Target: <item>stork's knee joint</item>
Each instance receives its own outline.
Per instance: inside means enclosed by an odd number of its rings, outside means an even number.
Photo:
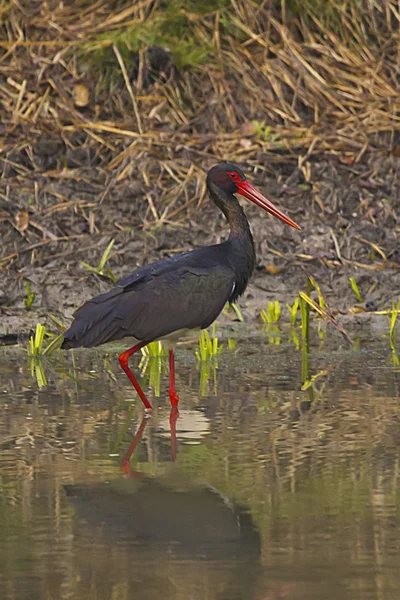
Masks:
[[[119,355],[118,359],[121,366],[124,370],[128,367],[128,357],[124,354],[126,353],[121,353],[123,354]]]

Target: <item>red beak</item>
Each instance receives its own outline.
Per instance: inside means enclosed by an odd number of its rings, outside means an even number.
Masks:
[[[237,184],[239,194],[245,197],[275,217],[294,228],[300,230],[301,227],[281,211],[271,202],[266,198],[252,185],[247,181],[243,181]]]

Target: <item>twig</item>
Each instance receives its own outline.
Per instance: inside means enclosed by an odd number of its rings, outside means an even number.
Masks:
[[[143,132],[141,121],[135,96],[129,80],[124,62],[116,44],[113,44],[113,49],[116,56],[120,65],[123,75],[125,83],[131,98],[132,104],[136,119],[139,133],[142,134]]]

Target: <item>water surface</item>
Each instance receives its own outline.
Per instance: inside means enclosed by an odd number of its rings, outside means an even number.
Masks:
[[[159,398],[148,392],[155,409],[151,418],[143,421],[143,410],[124,374],[119,372],[114,352],[84,351],[61,354],[44,367],[48,385],[39,389],[23,350],[11,348],[1,349],[0,384],[0,597],[5,600],[72,599],[242,599],[399,599],[400,503],[399,466],[400,440],[399,367],[393,365],[386,340],[368,341],[368,337],[352,350],[339,343],[314,343],[307,364],[292,343],[275,344],[269,335],[263,333],[236,340],[236,348],[228,351],[226,342],[217,363],[200,367],[189,344],[177,350],[177,387],[181,397],[179,418],[170,413],[167,376],[161,373]],[[308,381],[303,389],[306,368]]]

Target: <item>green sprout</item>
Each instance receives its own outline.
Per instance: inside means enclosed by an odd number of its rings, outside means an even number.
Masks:
[[[275,302],[269,302],[267,311],[263,309],[260,314],[262,321],[267,324],[277,323],[279,321],[281,313],[280,303],[276,300]]]
[[[145,381],[148,379],[149,386],[153,388],[155,397],[160,397],[161,381],[161,373],[167,372],[164,360],[168,353],[163,346],[161,341],[156,341],[148,344],[141,349],[142,354],[142,358],[139,364],[141,371],[142,377],[145,377]]]
[[[166,355],[168,353],[167,352],[163,346],[161,341],[154,341],[156,342],[151,342],[141,349],[142,354],[151,358],[158,358]]]
[[[200,394],[202,397],[206,395],[207,385],[211,377],[211,371],[213,375],[213,387],[214,395],[218,394],[217,393],[217,375],[218,363],[214,358],[212,361],[199,361],[198,366],[200,373]]]
[[[112,272],[110,268],[105,266],[110,254],[112,248],[115,242],[114,238],[108,245],[101,258],[96,268],[80,260],[80,264],[88,270],[98,275],[102,275],[103,276],[107,274],[109,276],[113,283],[115,283],[116,279]]]
[[[310,306],[305,297],[304,297],[300,291],[300,303],[301,325],[301,330],[303,343],[305,342],[308,347],[309,341],[309,334],[310,312]]]
[[[297,350],[299,350],[300,346],[300,342],[297,329],[293,326],[291,328],[291,338],[296,349]]]
[[[296,297],[294,301],[292,306],[288,304],[286,304],[286,306],[290,314],[290,317],[292,326],[295,326],[297,321],[297,315],[299,307],[299,297]]]
[[[326,375],[328,371],[326,370],[322,370],[317,373],[318,374],[312,375],[311,375],[309,379],[304,380],[302,385],[300,389],[302,390],[300,391],[305,391],[312,387],[316,380],[321,377]]]
[[[354,277],[350,277],[350,279],[349,280],[354,294],[358,302],[362,303],[363,300],[358,287],[356,281]]]
[[[309,317],[310,307],[314,309],[317,313],[333,325],[343,336],[349,344],[353,344],[353,342],[347,333],[331,314],[328,312],[329,308],[323,296],[319,286],[312,277],[309,277],[307,283],[307,294],[301,291],[299,292],[301,313],[302,317],[302,334],[303,340],[308,339]],[[310,298],[311,286],[314,286],[318,294],[319,304]]]
[[[211,338],[207,330],[202,331],[199,337],[199,351],[195,353],[198,361],[203,362],[209,360],[214,360],[222,351],[223,345],[220,346],[218,338],[216,335],[216,327],[214,322],[212,328],[212,335]]]
[[[393,338],[397,319],[399,311],[400,311],[400,302],[399,300],[396,307],[394,302],[393,300],[392,305],[391,315],[390,322],[390,338]]]
[[[31,336],[29,339],[29,350],[31,356],[35,356],[43,354],[43,347],[44,339],[46,328],[44,325],[37,323],[36,327],[35,336]]]
[[[242,314],[239,308],[235,303],[230,303],[232,304],[227,304],[223,311],[224,315],[230,316],[229,313],[231,307],[234,312],[236,317],[240,322],[244,322],[244,319]]]
[[[268,339],[269,343],[275,345],[279,345],[281,341],[279,333],[279,328],[277,324],[280,318],[281,314],[281,310],[279,300],[274,302],[269,302],[267,311],[263,309],[260,313],[260,317],[265,324],[266,331],[268,332]]]
[[[236,315],[236,316],[240,322],[244,322],[244,319],[240,310],[236,303],[232,303],[231,306],[234,311]]]
[[[236,349],[236,340],[232,338],[229,338],[228,341],[228,350],[232,351]]]
[[[25,309],[30,310],[36,297],[35,293],[31,291],[30,285],[28,281],[25,282],[26,295],[24,299]]]
[[[31,371],[32,377],[35,377],[39,388],[45,387],[47,385],[47,381],[44,370],[42,362],[39,356],[29,357],[29,364]]]
[[[309,300],[312,302],[309,296],[311,289],[312,282],[311,282],[310,277],[307,281],[307,295],[299,291],[300,305],[302,344],[301,350],[302,354],[302,361],[301,374],[303,387],[310,378],[310,365],[309,361],[310,341],[310,304]],[[308,395],[311,403],[314,399],[314,391],[312,385],[306,389],[308,389]]]
[[[258,138],[265,142],[273,143],[277,140],[279,136],[271,133],[271,127],[266,125],[265,120],[261,121],[254,120],[253,122],[254,128],[254,132]]]
[[[310,276],[308,282],[307,294],[310,295],[311,290],[311,286],[313,286],[317,292],[319,305],[322,309],[326,309],[328,308],[328,304],[325,300],[319,285],[314,278]]]
[[[216,387],[217,377],[216,372],[218,367],[217,356],[221,354],[223,347],[219,342],[216,332],[216,326],[213,322],[211,329],[211,337],[207,330],[203,330],[199,338],[199,351],[195,352],[198,362],[198,367],[200,371],[200,390],[201,396],[204,396],[206,392],[207,384],[211,376],[211,369],[213,373],[214,389],[214,395],[217,391]]]
[[[29,342],[28,352],[31,357],[36,357],[42,355],[50,355],[62,345],[63,335],[56,335],[48,333],[46,335],[46,326],[39,323],[37,323],[34,337],[30,335]],[[46,345],[44,343],[46,336],[52,338],[50,342]]]
[[[398,366],[399,360],[396,351],[394,340],[396,323],[400,310],[400,299],[396,306],[394,302],[392,302],[392,308],[390,317],[389,322],[389,333],[390,347],[392,351],[393,359],[393,363]]]
[[[51,354],[56,350],[60,348],[63,339],[63,335],[57,335],[46,333],[46,327],[39,323],[37,323],[34,336],[30,336],[28,349],[29,361],[32,376],[35,376],[39,388],[46,386],[47,382],[44,370],[42,359]],[[50,342],[46,344],[45,342],[46,338],[52,338]]]

